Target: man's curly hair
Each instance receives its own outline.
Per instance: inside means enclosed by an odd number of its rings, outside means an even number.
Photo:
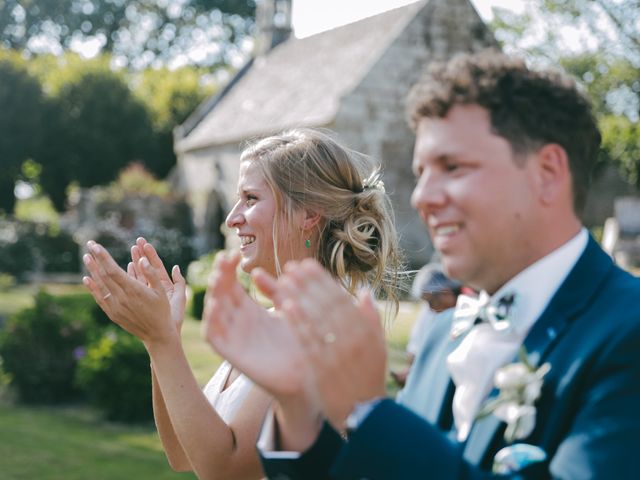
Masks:
[[[574,209],[579,215],[584,207],[593,169],[597,159],[601,138],[589,101],[578,89],[574,80],[559,71],[536,71],[529,69],[522,60],[512,58],[495,51],[486,51],[476,54],[461,54],[444,63],[439,62],[431,64],[422,80],[413,87],[408,98],[408,112],[409,122],[414,131],[422,118],[444,118],[454,105],[479,105],[489,112],[493,132],[509,141],[516,158],[536,150],[546,144],[555,143],[563,147],[568,155],[573,184]]]

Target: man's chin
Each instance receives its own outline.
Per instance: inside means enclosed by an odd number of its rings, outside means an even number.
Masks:
[[[449,278],[456,280],[464,284],[467,279],[467,272],[468,268],[459,259],[443,255],[440,261],[442,265],[443,271]]]

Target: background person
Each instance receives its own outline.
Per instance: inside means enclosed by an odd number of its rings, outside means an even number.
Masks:
[[[394,370],[390,372],[393,379],[400,387],[404,387],[411,367],[423,343],[429,329],[436,320],[437,314],[454,307],[459,294],[461,293],[462,285],[458,282],[449,278],[443,273],[442,268],[439,264],[427,264],[418,271],[412,285],[411,292],[413,299],[423,302],[411,330],[406,348],[408,365],[400,370]]]

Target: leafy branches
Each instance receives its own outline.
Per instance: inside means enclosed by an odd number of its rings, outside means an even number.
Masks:
[[[72,0],[65,2],[54,0],[33,0],[27,1],[7,0],[0,3],[0,45],[11,49],[36,53],[46,52],[59,54],[64,50],[87,50],[110,52],[119,66],[127,66],[139,69],[152,65],[171,64],[183,65],[188,64],[207,65],[228,64],[241,52],[243,39],[251,32],[255,10],[255,0]]]
[[[523,12],[517,14],[506,10],[494,9],[495,18],[492,25],[497,37],[506,51],[523,55],[538,62],[559,63],[581,83],[592,100],[603,135],[603,145],[600,166],[606,163],[615,163],[628,182],[640,188],[640,129],[638,125],[640,118],[640,0],[549,0],[539,1],[527,0]]]

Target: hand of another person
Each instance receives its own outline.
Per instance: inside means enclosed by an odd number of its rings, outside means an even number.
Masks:
[[[148,345],[154,342],[163,342],[173,339],[178,333],[177,327],[171,318],[171,307],[165,290],[160,280],[160,273],[150,263],[146,257],[141,258],[136,266],[136,270],[142,273],[149,286],[134,277],[130,267],[128,276],[102,246],[90,240],[87,245],[90,253],[84,255],[83,260],[91,276],[83,278],[83,282],[90,291],[98,304],[113,321]],[[185,283],[178,271],[174,279],[178,289]]]
[[[203,334],[205,338],[215,350],[256,383],[276,397],[294,396],[303,394],[309,377],[306,367],[306,358],[299,345],[296,335],[287,321],[277,314],[269,312],[250,297],[237,280],[236,270],[240,257],[235,253],[229,256],[218,255],[208,285],[203,316]]]
[[[357,403],[383,396],[385,392],[386,350],[383,329],[371,295],[367,292],[360,295],[357,303],[315,260],[305,260],[301,262],[290,262],[285,268],[285,272],[278,281],[278,294],[281,299],[283,312],[294,328],[313,372],[314,389],[319,397],[321,407],[328,421],[339,431],[344,430],[344,422]]]
[[[128,263],[127,271],[129,275],[138,279],[148,286],[150,286],[142,270],[136,266],[140,264],[141,257],[145,256],[158,275],[160,283],[169,301],[171,308],[171,316],[177,327],[180,332],[184,320],[186,297],[186,283],[177,265],[173,266],[171,275],[173,279],[169,277],[163,263],[154,247],[149,243],[143,237],[139,237],[136,241],[136,245],[131,247],[131,254],[132,262]]]

